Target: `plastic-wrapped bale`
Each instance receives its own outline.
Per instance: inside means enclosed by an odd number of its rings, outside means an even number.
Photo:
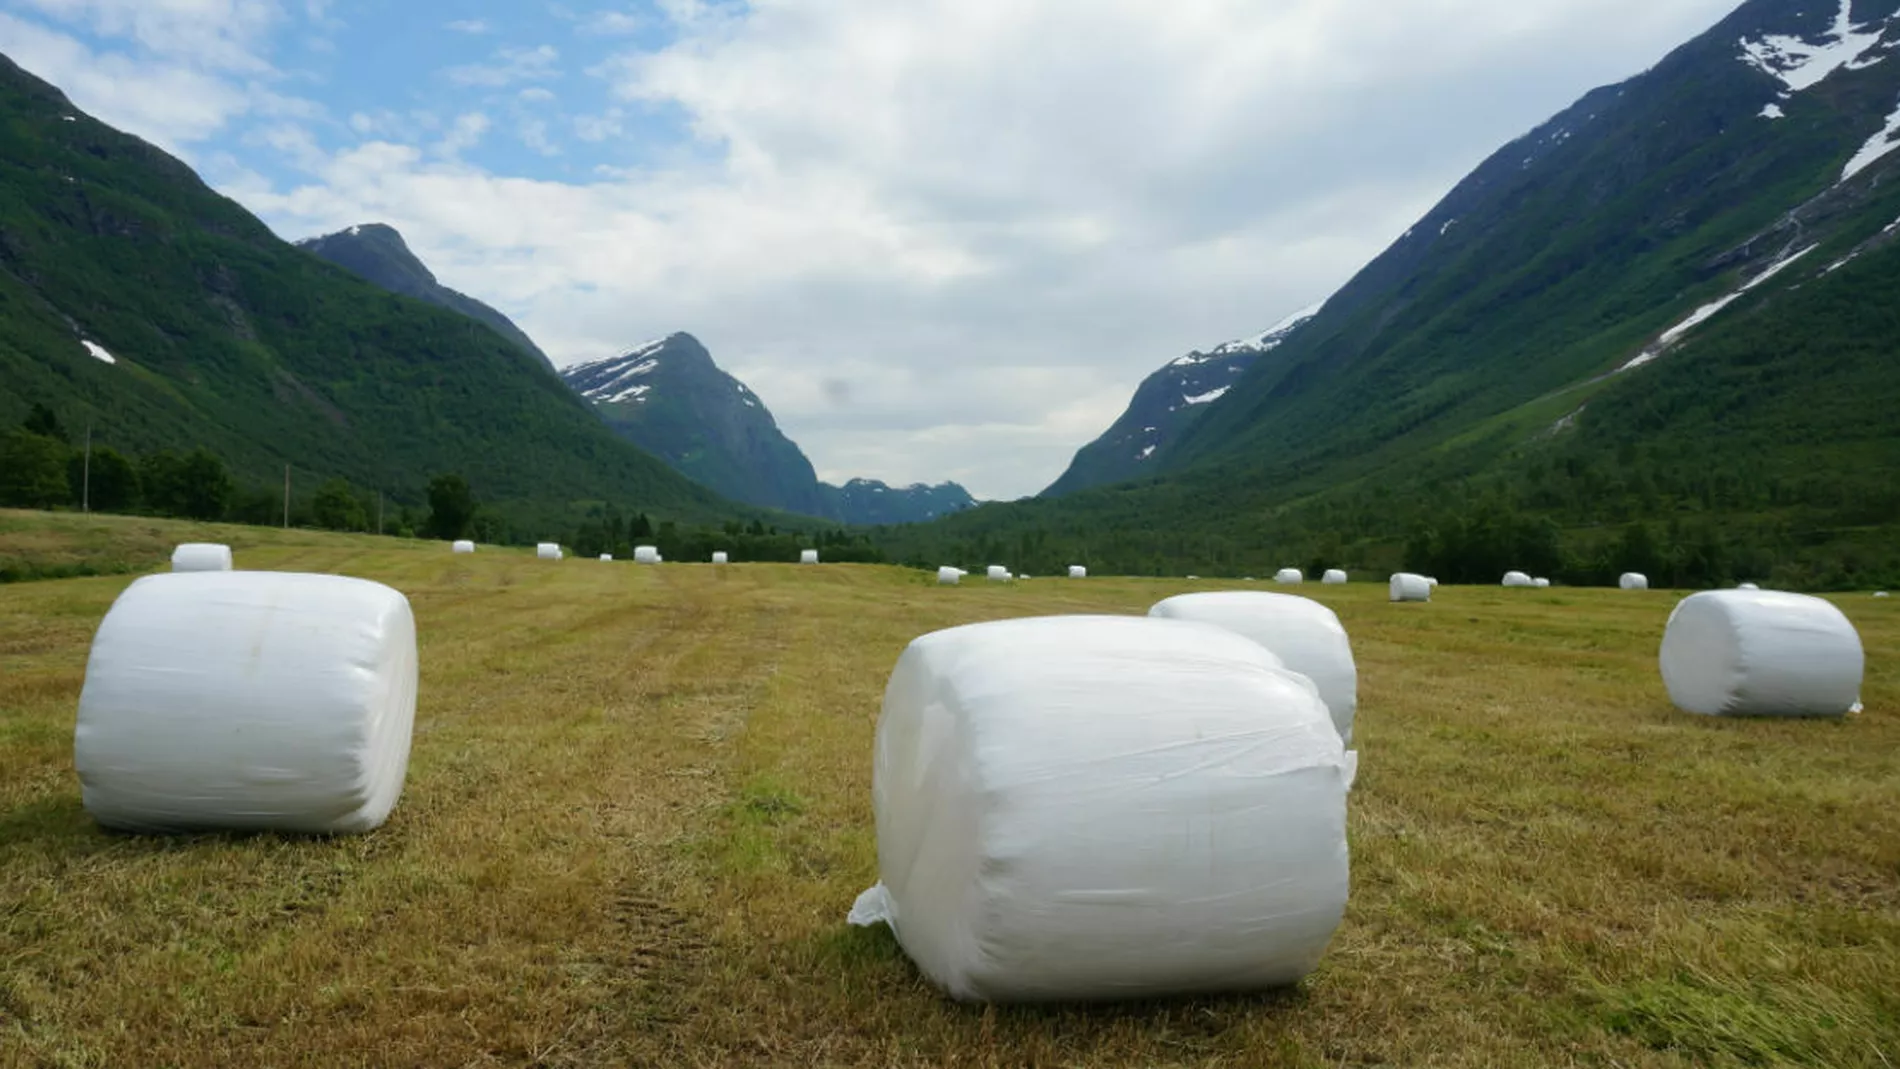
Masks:
[[[1619,579],[1619,588],[1626,591],[1639,591],[1649,589],[1649,582],[1646,576],[1641,573],[1629,572],[1621,575]]]
[[[1434,577],[1425,577],[1427,585],[1434,589],[1439,585],[1439,581]]]
[[[557,561],[563,559],[563,552],[557,543],[537,543],[537,558],[541,560],[550,560]]]
[[[1348,634],[1332,609],[1302,596],[1257,592],[1220,592],[1183,595],[1162,600],[1148,611],[1151,617],[1196,621],[1216,625],[1252,640],[1275,654],[1289,670],[1307,676],[1316,686],[1337,731],[1350,744],[1357,703],[1357,674]]]
[[[129,830],[258,829],[313,833],[364,832],[381,825],[400,797],[407,769],[416,698],[417,658],[413,616],[405,596],[382,584],[340,576],[236,571],[221,575],[153,576],[136,581],[115,601],[94,638],[78,708],[74,758],[85,806],[102,825]]]
[[[1695,593],[1678,604],[1668,621],[1660,651],[1661,670],[1671,701],[1687,712],[1718,716],[1839,717],[1858,707],[1865,657],[1857,631],[1835,604],[1819,598],[1791,593],[1735,590]]]
[[[1012,577],[1008,569],[1000,565],[992,565],[987,568],[986,576],[990,581],[1006,581]]]
[[[961,570],[951,566],[943,566],[938,569],[937,581],[941,585],[959,585],[963,574]]]
[[[171,558],[171,571],[176,572],[212,572],[233,570],[233,555],[229,545],[209,543],[183,543],[175,548]]]
[[[729,560],[729,555],[727,551],[714,551],[711,555],[711,563],[718,565],[728,564]]]
[[[661,557],[656,547],[649,545],[635,546],[634,562],[642,564],[656,564],[661,563]]]
[[[1548,589],[1551,585],[1551,580],[1543,577],[1538,577],[1533,580],[1532,586],[1537,589]]]
[[[819,563],[819,551],[815,549],[803,549],[800,554],[800,564],[815,564]]]
[[[1086,567],[1078,565],[1072,565],[1068,567],[1068,578],[1073,579],[1082,579],[1087,578],[1088,572]]]
[[[1345,802],[1355,766],[1309,681],[1283,669],[1264,647],[1209,624],[1126,617],[1068,617],[981,623],[923,636],[904,651],[889,682],[877,730],[873,790],[881,882],[859,897],[849,918],[856,924],[887,922],[920,970],[958,999],[1005,1002],[1127,999],[1288,986],[1315,968],[1341,918],[1349,889]]]
[[[1329,569],[1324,574],[1322,582],[1328,585],[1342,585],[1348,583],[1348,575],[1344,570],[1336,569]]]
[[[1885,599],[1890,598],[1890,593],[1886,591],[1880,591],[1874,593],[1872,596],[1877,599]]]
[[[1302,583],[1304,579],[1303,571],[1296,568],[1285,568],[1277,572],[1275,581],[1282,584],[1296,585]]]
[[[475,542],[468,540],[457,540],[452,543],[452,553],[457,554],[471,554],[475,552]]]
[[[1505,574],[1502,581],[1502,586],[1510,588],[1535,588],[1535,581],[1529,574],[1519,571],[1510,571]]]
[[[1736,589],[1746,591],[1757,591],[1761,589],[1758,584],[1751,582],[1741,582]]]
[[[1389,596],[1391,602],[1429,602],[1435,584],[1425,577],[1410,573],[1398,573],[1391,576],[1389,584]]]

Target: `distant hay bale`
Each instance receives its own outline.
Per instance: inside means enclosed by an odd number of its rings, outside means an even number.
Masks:
[[[1505,574],[1502,581],[1503,586],[1509,588],[1535,588],[1535,581],[1529,574],[1519,571],[1510,571]]]
[[[729,563],[729,556],[727,551],[714,551],[711,555],[711,563],[721,565]]]
[[[1163,600],[1150,608],[1150,617],[1195,621],[1219,626],[1254,641],[1277,656],[1288,670],[1305,676],[1315,684],[1342,739],[1350,744],[1357,703],[1357,672],[1349,638],[1335,611],[1313,600],[1295,595],[1245,591],[1181,595]]]
[[[1338,569],[1330,569],[1325,572],[1322,580],[1323,584],[1332,585],[1341,585],[1349,582],[1348,572]]]
[[[1300,569],[1294,568],[1283,568],[1276,573],[1275,581],[1282,584],[1295,585],[1303,583],[1304,575]]]
[[[598,558],[600,562],[610,562],[614,560],[612,553],[601,553]]]
[[[1741,582],[1736,589],[1746,591],[1757,591],[1761,589],[1758,585],[1752,582]]]
[[[819,551],[815,549],[803,549],[800,555],[800,564],[815,564],[819,563]]]
[[[473,554],[476,550],[475,542],[468,540],[457,540],[452,543],[452,553],[457,554]]]
[[[640,564],[660,564],[662,560],[657,548],[651,545],[635,546],[634,562]]]
[[[987,567],[986,576],[989,581],[1006,581],[1012,577],[1008,569],[1000,565],[991,565]]]
[[[1619,579],[1619,588],[1626,591],[1649,590],[1649,580],[1643,573],[1628,572],[1621,575]]]
[[[1389,596],[1391,602],[1430,602],[1434,583],[1425,577],[1410,573],[1398,573],[1391,576],[1389,583]]]
[[[405,596],[382,584],[341,576],[259,572],[151,576],[133,583],[114,603],[93,640],[79,705],[73,752],[85,806],[102,825],[129,830],[256,829],[314,833],[364,832],[380,825],[397,802],[406,775],[417,686],[417,656],[413,615]]]
[[[228,545],[211,543],[183,543],[175,548],[171,558],[171,568],[173,572],[198,572],[231,571],[234,563],[232,551]]]
[[[937,581],[941,585],[959,585],[964,573],[960,569],[950,566],[943,566],[938,569]]]
[[[1068,566],[1068,577],[1072,579],[1082,579],[1088,577],[1088,571],[1085,566],[1075,565]]]
[[[860,896],[849,914],[853,925],[887,923],[922,973],[956,999],[1014,1003],[1123,1000],[1288,986],[1314,970],[1343,915],[1350,880],[1345,807],[1357,756],[1346,751],[1310,681],[1284,670],[1266,649],[1220,628],[1182,621],[1120,617],[1070,617],[982,623],[923,636],[909,645],[891,675],[877,727],[873,792],[881,882]]]
[[[1548,589],[1552,584],[1550,579],[1542,577],[1538,577],[1533,580],[1533,586],[1538,589]]]
[[[1864,652],[1858,633],[1840,609],[1825,599],[1791,593],[1735,590],[1702,592],[1679,602],[1667,624],[1660,651],[1661,672],[1672,702],[1687,712],[1716,716],[1839,717],[1857,709],[1864,670]]]
[[[542,560],[560,561],[564,555],[559,545],[555,543],[544,542],[537,544],[537,558]]]
[[[1889,592],[1885,591],[1874,592],[1872,596],[1878,599],[1885,599],[1890,597]]]

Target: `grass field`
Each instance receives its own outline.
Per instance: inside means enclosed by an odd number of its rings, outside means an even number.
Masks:
[[[1388,605],[1382,584],[1304,590],[1337,609],[1352,634],[1361,672],[1360,773],[1351,803],[1354,896],[1321,970],[1296,992],[1139,1006],[991,1009],[948,1003],[920,979],[886,932],[847,929],[844,912],[877,874],[869,797],[871,739],[885,677],[910,638],[955,623],[1042,613],[1139,611],[1173,592],[1244,584],[1099,579],[937,588],[931,578],[890,568],[539,563],[520,550],[453,557],[439,544],[233,528],[241,567],[340,572],[382,580],[409,594],[418,616],[423,684],[407,791],[387,827],[335,841],[254,836],[136,837],[100,832],[83,811],[71,761],[73,716],[92,630],[129,576],[0,585],[0,1066],[581,1065],[1511,1066],[1896,1065],[1900,1054],[1900,610],[1864,595],[1839,598],[1868,646],[1867,713],[1841,722],[1710,722],[1670,709],[1653,658],[1674,594],[1443,588],[1432,605]],[[182,526],[94,519],[95,538],[177,540]],[[8,513],[0,542],[59,543],[77,519],[34,525]]]

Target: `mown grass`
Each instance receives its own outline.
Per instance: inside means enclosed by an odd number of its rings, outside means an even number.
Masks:
[[[1867,713],[1839,723],[1711,722],[1670,709],[1653,662],[1673,594],[1443,588],[1432,605],[1389,606],[1382,587],[1305,588],[1337,609],[1352,633],[1361,669],[1360,775],[1351,804],[1354,892],[1345,922],[1318,974],[1291,993],[1132,1006],[989,1009],[948,1003],[920,979],[886,932],[847,929],[843,913],[877,872],[869,804],[870,744],[883,684],[903,644],[927,630],[970,621],[1051,612],[1134,612],[1197,583],[1101,579],[937,588],[928,576],[871,567],[547,565],[515,551],[454,558],[437,545],[268,531],[240,551],[240,566],[347,572],[388,582],[409,594],[420,621],[423,683],[408,789],[390,824],[372,835],[335,841],[256,836],[136,837],[100,832],[83,813],[71,767],[71,725],[91,631],[127,578],[76,579],[0,587],[0,1065],[499,1065],[1886,1066],[1900,1061],[1900,688],[1893,665],[1900,618],[1889,601],[1842,597],[1868,648]]]

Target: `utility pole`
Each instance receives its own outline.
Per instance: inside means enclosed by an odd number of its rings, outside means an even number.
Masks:
[[[287,530],[290,510],[290,465],[286,463],[284,481],[284,498],[283,527]]]
[[[89,514],[90,454],[91,450],[92,426],[89,420],[86,431],[85,452],[82,483],[82,513]]]
[[[380,537],[383,533],[383,493],[379,488],[378,492],[377,511],[377,533]]]

